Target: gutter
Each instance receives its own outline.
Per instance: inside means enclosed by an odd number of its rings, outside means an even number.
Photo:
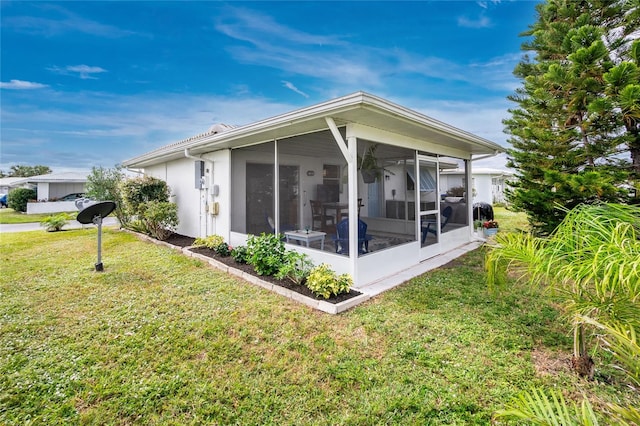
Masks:
[[[489,154],[474,158],[471,159],[472,162],[475,161],[484,159],[493,157],[501,153],[497,149],[493,154]]]
[[[184,154],[186,158],[188,158],[200,161],[205,161],[202,157],[198,157],[190,154],[188,148],[185,148],[184,150]]]

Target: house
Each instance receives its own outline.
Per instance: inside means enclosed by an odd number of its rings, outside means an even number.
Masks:
[[[308,254],[315,264],[328,263],[338,273],[350,273],[357,287],[397,273],[444,252],[471,242],[474,238],[471,205],[464,198],[450,202],[441,201],[438,186],[443,172],[448,169],[463,170],[466,187],[470,185],[472,156],[495,155],[503,150],[499,145],[363,91],[239,127],[215,126],[207,132],[163,147],[123,162],[125,167],[166,181],[178,206],[180,224],[176,232],[194,237],[219,234],[233,246],[244,245],[249,234],[302,230],[291,234],[287,247]],[[366,224],[367,248],[365,253],[357,240],[359,221],[349,219],[345,245],[338,250],[334,242],[337,224],[346,218],[358,218]],[[322,220],[315,221],[311,202],[319,201],[322,208]]]
[[[13,183],[17,186],[36,188],[38,202],[29,202],[27,205],[27,214],[44,213],[51,213],[69,211],[76,211],[74,200],[62,201],[57,200],[68,195],[83,194],[86,190],[86,185],[88,173],[72,172],[61,172],[21,178]]]
[[[474,203],[481,202],[491,204],[502,203],[506,202],[504,190],[508,185],[508,181],[513,178],[513,173],[508,171],[490,168],[474,168],[472,170],[472,181],[471,186],[473,195],[472,199]],[[442,186],[443,192],[446,196],[453,189],[464,187],[465,170],[453,169],[455,170],[443,170],[441,174],[442,178]]]
[[[5,177],[0,179],[0,194],[7,194],[14,189],[23,187],[30,188],[34,186],[27,183],[23,183],[24,179],[23,177]]]

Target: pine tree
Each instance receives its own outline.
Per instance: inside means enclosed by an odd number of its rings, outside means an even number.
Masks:
[[[538,20],[523,35],[531,38],[521,46],[525,52],[535,52],[533,60],[526,54],[513,73],[522,80],[522,85],[509,99],[519,105],[509,111],[512,116],[504,121],[512,148],[508,150],[509,166],[517,169],[517,180],[506,196],[515,208],[526,212],[535,231],[543,234],[553,231],[565,215],[565,211],[579,204],[599,201],[626,202],[629,192],[625,185],[634,175],[634,170],[625,156],[636,160],[633,148],[638,136],[639,95],[637,58],[638,44],[627,36],[637,30],[637,0],[599,1],[550,0],[537,6]],[[640,162],[640,150],[637,155]]]

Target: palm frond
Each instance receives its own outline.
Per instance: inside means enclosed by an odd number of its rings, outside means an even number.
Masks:
[[[533,388],[529,391],[522,392],[510,403],[506,409],[497,411],[494,415],[497,418],[513,419],[527,422],[528,424],[544,426],[598,426],[598,419],[589,401],[585,398],[579,407],[575,404],[569,406],[560,392],[550,391],[546,393],[542,390]]]

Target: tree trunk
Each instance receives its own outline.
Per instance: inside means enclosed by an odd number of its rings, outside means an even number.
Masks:
[[[587,354],[585,332],[583,324],[580,324],[574,328],[574,354],[572,360],[572,367],[576,373],[582,377],[586,377],[590,380],[593,379],[595,369],[595,365],[592,358]]]

